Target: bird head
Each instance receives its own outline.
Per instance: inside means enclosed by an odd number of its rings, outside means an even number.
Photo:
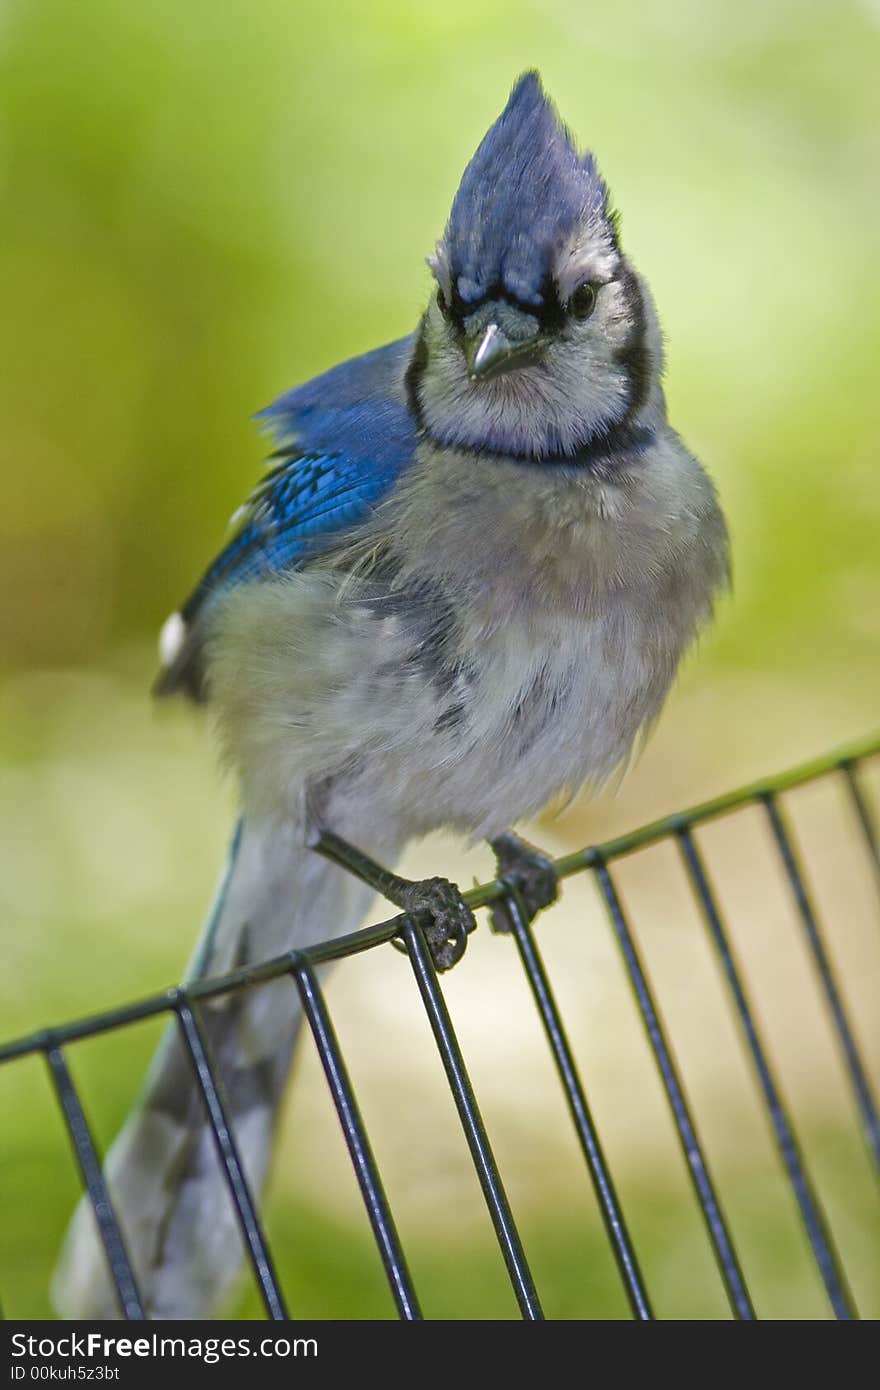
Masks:
[[[592,154],[580,154],[542,89],[538,74],[529,71],[518,80],[505,107],[480,144],[462,178],[443,237],[428,262],[436,284],[422,327],[416,398],[428,432],[440,442],[541,458],[574,454],[586,444],[635,418],[659,392],[660,338],[648,291],[619,248],[618,220]]]

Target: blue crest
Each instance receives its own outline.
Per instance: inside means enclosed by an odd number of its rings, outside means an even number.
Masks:
[[[544,291],[555,253],[578,225],[590,220],[605,220],[610,237],[615,235],[614,219],[608,208],[608,192],[591,153],[581,156],[542,88],[538,74],[532,70],[519,78],[504,110],[483,139],[466,170],[454,200],[445,236],[445,256],[453,284],[466,305],[478,302],[494,287],[501,285],[520,303],[541,307],[544,302]]]

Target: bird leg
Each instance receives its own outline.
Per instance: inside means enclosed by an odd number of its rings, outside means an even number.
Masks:
[[[509,882],[517,889],[530,921],[539,911],[553,903],[558,895],[558,876],[552,859],[512,832],[506,832],[488,841],[496,857],[497,878]],[[497,932],[508,932],[512,929],[506,902],[502,899],[491,907],[492,928]]]
[[[309,840],[309,847],[344,868],[369,885],[410,916],[427,919],[421,923],[437,971],[446,971],[460,960],[466,948],[468,935],[476,926],[472,911],[464,901],[458,887],[447,879],[438,877],[417,881],[408,880],[385,868],[356,847],[330,831],[316,826]]]

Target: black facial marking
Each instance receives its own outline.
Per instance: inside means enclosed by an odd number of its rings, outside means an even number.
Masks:
[[[420,323],[412,356],[406,370],[404,384],[408,407],[420,425],[422,419],[421,408],[419,400],[419,386],[428,362],[428,349],[426,335],[426,325],[427,315],[424,315]]]
[[[618,354],[618,361],[626,373],[629,390],[629,399],[626,417],[630,421],[646,402],[651,382],[652,365],[647,340],[647,319],[644,300],[638,280],[633,270],[624,261],[619,279],[631,326],[625,343]]]
[[[486,304],[503,302],[538,321],[540,332],[546,336],[563,328],[566,317],[566,308],[559,300],[555,281],[548,275],[541,286],[541,303],[527,302],[518,298],[500,281],[493,283],[486,292],[477,299],[464,301],[455,287],[450,304],[445,308],[444,317],[463,337],[465,320]]]

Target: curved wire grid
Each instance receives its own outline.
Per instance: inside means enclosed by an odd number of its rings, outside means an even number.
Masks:
[[[354,1090],[315,967],[395,941],[406,949],[522,1317],[533,1321],[543,1318],[538,1292],[509,1203],[421,923],[416,917],[400,915],[348,935],[17,1039],[0,1047],[0,1065],[37,1053],[43,1054],[93,1211],[124,1318],[144,1319],[144,1306],[119,1221],[102,1174],[101,1161],[63,1050],[70,1044],[165,1013],[175,1016],[203,1100],[253,1273],[269,1319],[285,1320],[289,1315],[254,1198],[249,1189],[215,1069],[198,1019],[199,1002],[288,976],[298,993],[320,1057],[398,1316],[411,1321],[422,1318],[418,1298]],[[727,988],[787,1179],[833,1314],[842,1320],[858,1317],[843,1266],[767,1052],[695,830],[703,824],[754,805],[763,808],[829,1012],[872,1163],[880,1175],[880,1114],[782,801],[788,790],[830,776],[842,780],[867,857],[880,889],[880,851],[877,828],[860,775],[862,766],[880,754],[880,738],[874,738],[554,861],[560,879],[593,873],[625,966],[733,1316],[751,1320],[757,1314],[650,982],[611,870],[615,860],[661,840],[676,842]],[[511,934],[538,1010],[633,1318],[652,1320],[651,1301],[531,922],[514,883],[496,879],[462,894],[473,909],[504,901]]]

